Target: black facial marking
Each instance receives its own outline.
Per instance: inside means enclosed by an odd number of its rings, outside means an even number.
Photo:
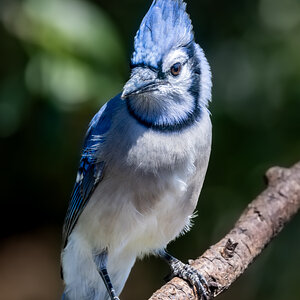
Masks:
[[[146,68],[150,69],[151,70],[157,74],[157,78],[160,79],[164,79],[166,78],[166,74],[162,71],[162,62],[161,59],[158,63],[158,67],[156,67],[142,63],[136,64],[130,64],[130,66],[131,70],[137,67]]]
[[[197,56],[196,54],[195,56],[195,44],[193,43],[194,44],[190,44],[186,49],[191,62],[191,67],[193,71],[192,80],[191,86],[190,87],[188,91],[193,96],[194,100],[194,101],[198,103],[200,95],[200,85],[199,85],[201,73],[200,64],[200,62]]]
[[[147,68],[153,71],[154,72],[158,72],[159,70],[159,68],[149,65],[148,65],[144,63],[140,63],[138,64],[130,64],[130,68],[131,70],[137,67],[146,68]]]

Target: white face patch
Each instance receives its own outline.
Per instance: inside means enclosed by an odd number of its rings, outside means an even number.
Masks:
[[[172,88],[173,93],[177,95],[187,95],[188,90],[191,85],[192,77],[192,70],[190,65],[188,62],[189,58],[187,52],[182,48],[178,48],[180,49],[176,49],[169,51],[171,52],[164,57],[162,68],[162,71],[166,73],[168,77],[168,81]],[[177,63],[181,63],[181,70],[178,76],[171,75],[170,70],[172,66]],[[160,88],[160,92],[164,92],[168,93],[169,86]],[[165,89],[166,91],[161,90]]]
[[[183,65],[189,58],[186,52],[181,48],[182,49],[176,49],[172,51],[165,56],[163,60],[162,71],[167,73],[174,64],[179,62],[180,63]]]

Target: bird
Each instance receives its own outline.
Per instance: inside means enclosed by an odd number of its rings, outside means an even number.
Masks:
[[[169,264],[172,276],[179,276],[193,285],[197,294],[204,299],[209,299],[209,285],[202,275],[191,266],[182,262],[167,252],[167,244],[189,230],[207,169],[211,150],[212,130],[209,107],[212,84],[210,67],[203,50],[195,41],[192,23],[183,0],[154,0],[142,21],[134,39],[134,48],[130,62],[130,76],[120,93],[104,104],[91,120],[84,141],[76,179],[64,222],[61,259],[62,273],[65,286],[62,299],[67,300],[118,300],[130,272],[136,260],[147,255],[159,256]]]

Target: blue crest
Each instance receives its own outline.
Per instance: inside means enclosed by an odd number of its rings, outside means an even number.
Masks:
[[[163,56],[173,48],[177,48],[188,44],[194,39],[193,30],[190,18],[186,11],[186,4],[181,0],[154,0],[149,10],[143,20],[135,37],[134,46],[134,52],[131,61],[132,65],[144,64],[149,66],[158,67],[158,63],[162,60]]]

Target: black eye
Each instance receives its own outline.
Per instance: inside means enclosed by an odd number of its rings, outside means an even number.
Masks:
[[[181,63],[177,62],[179,63],[176,63],[172,66],[170,70],[172,75],[174,76],[178,76],[180,74],[182,67]]]

